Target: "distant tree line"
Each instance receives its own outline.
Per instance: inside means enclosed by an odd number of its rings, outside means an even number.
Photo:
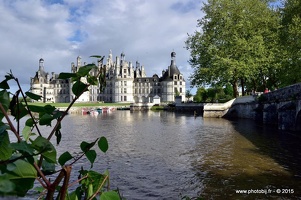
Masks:
[[[254,91],[263,91],[267,88],[272,90],[296,83],[301,81],[301,0],[292,0],[278,1],[275,5],[275,1],[265,0],[208,0],[204,5],[202,10],[205,14],[197,23],[198,30],[188,36],[186,42],[186,46],[190,53],[190,58],[189,62],[193,68],[193,72],[189,79],[192,85],[201,88],[207,86],[211,89],[199,89],[196,96],[205,100],[213,100],[214,96],[210,96],[211,90],[216,90],[216,95],[222,95],[221,91],[230,85],[232,88],[232,97],[237,97],[239,93],[237,88],[241,88],[242,95]],[[202,92],[202,96],[197,94]]]
[[[196,93],[193,97],[193,101],[196,102],[218,102],[222,103],[228,101],[233,98],[232,93],[233,95],[233,90],[230,84],[227,84],[224,88],[219,86],[211,87],[210,88],[200,87],[197,89]]]

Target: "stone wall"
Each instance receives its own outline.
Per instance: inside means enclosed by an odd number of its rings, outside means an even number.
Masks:
[[[261,96],[259,99],[261,102],[280,102],[293,100],[297,100],[301,99],[301,83],[297,83],[299,84],[296,84],[279,89],[278,89],[274,91],[263,94]]]

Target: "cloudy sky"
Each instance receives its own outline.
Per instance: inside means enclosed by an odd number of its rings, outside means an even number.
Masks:
[[[78,55],[82,56],[82,61],[89,63],[94,61],[89,55],[107,55],[111,49],[114,58],[124,52],[126,60],[134,63],[138,60],[145,68],[148,77],[156,73],[160,75],[162,70],[167,68],[170,63],[170,52],[175,51],[177,55],[176,60],[178,67],[187,79],[193,69],[188,65],[189,52],[184,48],[188,33],[193,33],[197,28],[197,19],[202,18],[201,8],[204,0],[0,0],[0,36],[1,40],[0,47],[1,51],[0,58],[0,76],[3,77],[11,69],[13,73],[28,90],[30,77],[33,77],[38,69],[38,62],[40,58],[44,59],[45,72],[70,72],[71,62],[75,62]]]

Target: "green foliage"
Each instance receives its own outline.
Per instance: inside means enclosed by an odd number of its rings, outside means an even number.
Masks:
[[[206,88],[202,87],[198,88],[196,95],[194,97],[194,101],[199,102],[225,102],[231,100],[233,95],[232,94],[231,86],[230,88],[226,86],[225,88],[219,87],[213,87],[205,89]]]
[[[92,85],[100,85],[101,90],[105,88],[104,72],[104,68],[98,69],[93,63],[79,68],[78,73],[61,73],[58,78],[71,80],[73,83],[72,91],[76,96],[68,106],[67,110],[63,112],[58,111],[55,106],[47,104],[39,105],[28,104],[28,100],[38,101],[43,97],[30,92],[23,92],[21,86],[11,100],[9,97],[9,86],[8,81],[13,80],[19,85],[18,79],[10,72],[0,84],[0,115],[1,119],[0,126],[0,196],[7,195],[26,196],[29,190],[33,189],[34,182],[37,178],[42,187],[36,189],[46,194],[45,199],[54,199],[56,194],[58,199],[109,199],[114,200],[120,199],[119,193],[109,190],[109,172],[100,173],[92,170],[88,171],[83,169],[79,172],[79,179],[75,182],[80,184],[73,192],[68,190],[69,181],[72,173],[72,165],[84,157],[89,160],[92,168],[97,158],[97,150],[106,153],[109,147],[106,137],[95,138],[92,142],[83,141],[80,145],[81,151],[78,155],[73,155],[67,151],[58,156],[55,146],[51,143],[53,137],[56,137],[56,144],[59,145],[63,136],[61,131],[62,121],[76,100]],[[48,134],[40,131],[40,126],[52,126],[51,130]],[[28,115],[23,129],[19,129],[20,125],[20,120]],[[90,73],[91,69],[98,70],[98,74],[93,77]],[[8,115],[9,111],[14,118],[15,122],[13,123]],[[104,59],[101,55],[99,58]]]
[[[300,0],[286,0],[281,11],[281,23],[280,36],[282,52],[283,52],[282,57],[282,63],[283,67],[281,71],[282,77],[281,75],[282,81],[281,86],[284,86],[296,83],[301,81],[300,72],[301,74],[301,50],[300,52],[301,44],[301,4]]]
[[[202,85],[208,85],[212,87],[217,84],[224,86],[228,83],[232,84],[234,98],[238,95],[238,85],[244,90],[257,90],[263,86],[276,85],[280,83],[280,72],[281,66],[279,59],[281,58],[280,53],[278,33],[279,29],[279,12],[270,8],[267,1],[257,0],[208,0],[202,9],[206,15],[202,19],[198,20],[198,26],[202,29],[189,36],[186,42],[186,48],[190,51],[191,57],[189,61],[194,70],[190,78],[193,85],[201,86]]]
[[[98,142],[99,149],[103,152],[104,152],[105,154],[108,149],[109,148],[107,139],[105,137],[101,137]]]

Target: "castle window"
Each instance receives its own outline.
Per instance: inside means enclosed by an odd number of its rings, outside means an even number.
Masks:
[[[174,85],[177,85],[177,81],[174,81]]]
[[[182,80],[182,76],[180,76],[180,80]]]
[[[180,85],[182,85],[182,81],[180,81]]]
[[[180,88],[180,93],[182,93],[182,88]]]
[[[127,96],[124,96],[124,101],[127,101]]]
[[[177,78],[176,74],[174,77],[175,81]]]

